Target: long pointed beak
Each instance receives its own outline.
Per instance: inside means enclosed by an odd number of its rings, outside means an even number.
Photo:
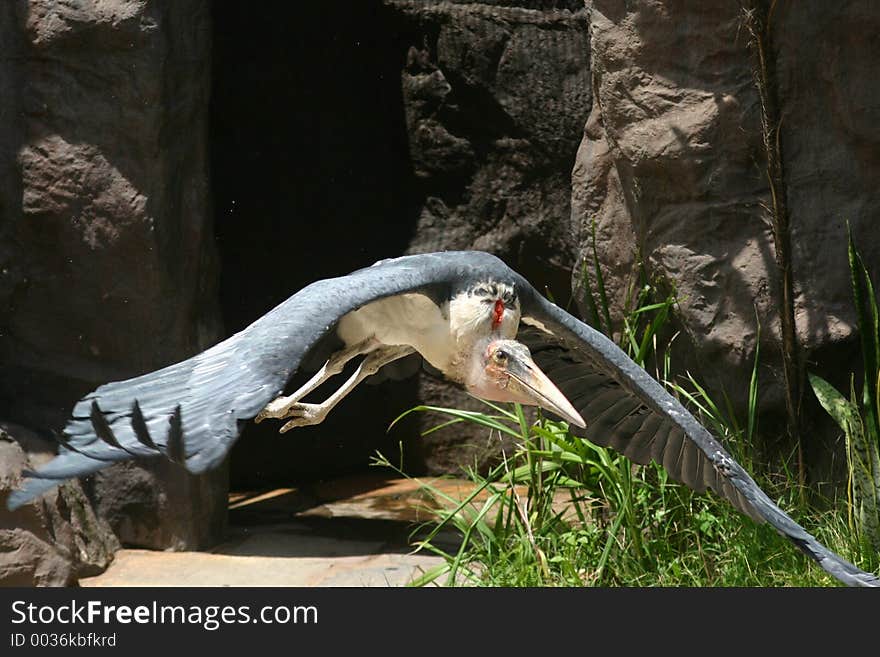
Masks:
[[[581,428],[586,428],[586,424],[579,413],[557,387],[540,369],[531,358],[518,357],[508,362],[507,373],[521,385],[521,392],[530,398],[531,403],[550,411]]]

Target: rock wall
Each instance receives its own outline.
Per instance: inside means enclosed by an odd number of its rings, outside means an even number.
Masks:
[[[755,331],[753,304],[757,302],[763,319],[772,316],[775,282],[769,228],[759,205],[767,201],[757,94],[753,84],[747,40],[736,36],[741,30],[740,7],[725,2],[691,5],[657,2],[625,3],[599,0],[590,9],[593,82],[596,95],[575,164],[573,176],[573,219],[581,248],[580,259],[592,257],[590,228],[596,222],[599,258],[606,271],[614,317],[619,317],[640,256],[652,275],[677,292],[681,320],[706,361],[738,372],[753,352]],[[582,283],[576,272],[574,285]]]
[[[0,429],[0,504],[4,510],[0,514],[0,586],[55,586],[74,585],[80,577],[100,574],[110,563],[119,543],[107,522],[96,516],[78,481],[69,481],[12,513],[5,511],[6,495],[18,485],[22,468],[38,466],[50,459],[54,451],[54,444],[21,427],[4,424]]]
[[[99,384],[156,369],[207,347],[221,336],[216,298],[217,268],[208,193],[206,119],[209,88],[210,38],[207,9],[201,0],[170,3],[117,0],[77,3],[30,0],[0,6],[0,88],[3,98],[0,120],[0,362],[0,417],[46,432],[60,429],[75,400]],[[225,513],[225,473],[208,474],[198,486],[212,489],[208,499],[191,494],[190,476],[179,472],[167,486],[145,466],[138,466],[157,496],[167,492],[169,506],[180,510],[173,516],[155,508],[146,515],[160,517],[165,529],[144,540],[137,516],[116,527],[122,541],[160,548],[198,545],[215,532]],[[124,470],[111,469],[99,475],[105,489],[119,488],[129,477]],[[202,531],[203,541],[192,540],[193,525],[202,522],[213,527]]]
[[[761,132],[759,99],[753,78],[754,61],[741,7],[737,3],[595,0],[589,6],[594,102],[574,167],[572,219],[580,247],[579,259],[590,256],[590,223],[596,221],[600,257],[618,316],[639,259],[662,288],[676,291],[679,303],[676,316],[685,334],[679,364],[694,370],[717,391],[723,388],[743,413],[757,334],[756,315],[761,327],[761,422],[767,434],[781,433],[784,414],[778,312],[780,296],[768,210],[770,202]],[[840,6],[809,2],[777,4],[771,28],[774,52],[767,54],[775,75],[782,116],[781,137],[785,192],[792,230],[797,332],[810,370],[836,373],[842,384],[858,363],[846,251],[845,221],[849,220],[867,262],[880,272],[880,252],[870,211],[878,190],[872,184],[878,123],[874,120],[880,101],[868,64],[875,46],[869,36],[879,17],[867,2]],[[810,391],[803,398],[811,434],[806,438],[812,459],[827,460],[836,431],[829,430],[821,441]]]
[[[880,91],[873,62],[880,56],[880,45],[874,37],[880,24],[880,10],[875,2],[857,1],[839,7],[813,0],[794,4],[782,3],[772,25],[776,81],[782,108],[780,143],[783,159],[786,197],[791,217],[797,324],[800,339],[808,351],[808,358],[831,371],[851,366],[843,357],[858,342],[845,244],[846,221],[850,223],[858,247],[877,284],[880,280],[880,247],[876,215],[880,194],[876,181],[880,172]],[[849,379],[844,371],[843,388]]]

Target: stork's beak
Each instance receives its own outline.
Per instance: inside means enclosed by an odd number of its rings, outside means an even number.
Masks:
[[[506,370],[514,381],[519,393],[528,398],[524,402],[541,407],[561,417],[579,427],[586,428],[586,424],[579,413],[557,387],[540,369],[531,358],[525,355],[511,354]]]

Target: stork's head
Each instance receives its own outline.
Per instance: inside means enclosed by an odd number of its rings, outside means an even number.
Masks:
[[[586,426],[584,420],[563,394],[537,366],[531,356],[529,349],[521,343],[514,340],[496,339],[478,345],[466,384],[467,389],[475,396],[492,401],[514,402],[541,407],[582,428]]]

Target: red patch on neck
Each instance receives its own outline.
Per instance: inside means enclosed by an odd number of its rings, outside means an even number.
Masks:
[[[493,315],[493,329],[497,328],[500,326],[505,308],[504,302],[500,299],[495,301]]]

